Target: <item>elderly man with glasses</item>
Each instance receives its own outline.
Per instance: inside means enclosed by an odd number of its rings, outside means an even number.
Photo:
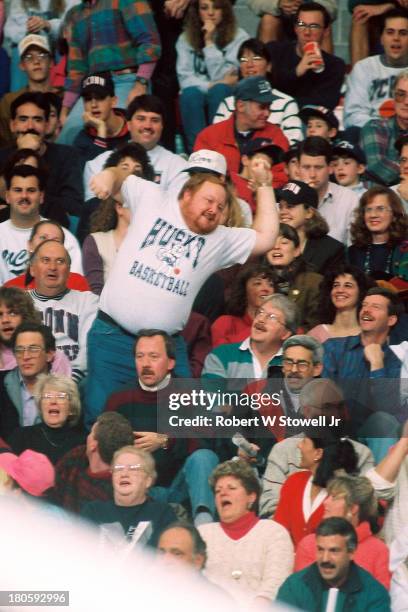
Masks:
[[[404,70],[397,77],[394,88],[394,99],[395,115],[387,119],[373,119],[366,123],[362,129],[360,137],[360,143],[365,152],[367,159],[366,171],[378,183],[389,186],[399,183],[400,175],[399,158],[398,151],[395,146],[398,139],[408,134],[408,70]]]
[[[251,330],[250,336],[242,342],[221,345],[215,348],[206,358],[203,371],[203,378],[260,378],[266,378],[271,367],[281,365],[282,353],[282,343],[294,332],[296,325],[296,306],[285,296],[274,294],[264,300],[262,307],[256,311]]]

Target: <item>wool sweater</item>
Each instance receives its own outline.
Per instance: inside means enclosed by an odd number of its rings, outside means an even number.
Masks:
[[[293,546],[286,530],[275,522],[268,520],[260,520],[247,534],[238,540],[231,539],[224,531],[219,523],[212,523],[200,526],[199,531],[207,545],[207,553],[208,557],[204,574],[213,582],[221,587],[242,605],[250,605],[256,596],[274,599],[280,586],[291,572],[293,567]]]

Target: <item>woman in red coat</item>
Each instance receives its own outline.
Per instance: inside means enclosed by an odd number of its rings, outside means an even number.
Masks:
[[[323,438],[313,438],[305,436],[299,440],[298,447],[301,453],[301,466],[304,470],[291,475],[285,482],[282,488],[274,519],[281,524],[289,531],[295,546],[308,534],[313,533],[323,518],[324,507],[323,503],[327,496],[326,485],[336,474],[337,470],[343,470],[348,473],[356,473],[358,460],[353,445],[346,439],[335,439],[328,434]]]

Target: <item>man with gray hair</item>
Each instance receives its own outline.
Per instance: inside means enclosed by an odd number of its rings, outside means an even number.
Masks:
[[[403,70],[396,79],[394,90],[394,99],[395,115],[387,119],[373,119],[365,124],[360,134],[360,144],[366,154],[367,162],[366,169],[375,182],[389,186],[399,182],[400,173],[398,152],[395,146],[396,141],[407,133],[408,127],[408,70]]]
[[[311,336],[303,335],[295,335],[285,340],[282,347],[283,351],[282,365],[283,381],[283,387],[281,391],[281,406],[283,411],[286,416],[294,416],[298,414],[300,410],[300,405],[299,401],[300,393],[306,383],[314,377],[320,376],[323,368],[323,348],[320,342]]]
[[[215,348],[207,357],[204,364],[203,378],[266,378],[271,369],[277,366],[281,366],[282,360],[282,344],[296,329],[296,306],[285,296],[275,294],[264,300],[262,307],[256,311],[251,330],[251,335],[242,342],[221,345]]]
[[[301,455],[298,447],[299,437],[306,435],[302,433],[283,440],[274,445],[268,457],[263,479],[263,492],[260,499],[260,515],[267,518],[274,514],[279,499],[281,488],[288,476],[301,470]],[[315,378],[306,383],[300,391],[299,400],[300,410],[304,418],[317,418],[323,415],[329,417],[344,418],[346,410],[343,394],[341,390],[332,380]],[[375,464],[371,451],[363,444],[350,439],[358,456],[358,465],[359,473],[363,474]],[[330,423],[330,418],[326,418],[326,423]],[[321,429],[317,435],[321,436]]]

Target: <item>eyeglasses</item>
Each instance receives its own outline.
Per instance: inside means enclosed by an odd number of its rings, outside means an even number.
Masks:
[[[118,473],[122,472],[126,470],[135,472],[138,471],[143,471],[145,467],[141,464],[134,464],[128,465],[120,464],[116,464],[112,466],[111,471],[114,473]]]
[[[36,345],[31,345],[27,346],[16,346],[14,349],[14,353],[19,356],[23,355],[27,352],[29,354],[35,355],[45,350],[43,347]]]
[[[36,61],[45,61],[51,56],[47,53],[45,52],[41,52],[36,54],[29,53],[23,56],[23,61],[28,63],[32,63]]]
[[[265,58],[261,56],[253,56],[251,57],[243,57],[239,58],[239,62],[242,63],[256,62],[265,61]]]
[[[20,313],[14,312],[13,311],[9,312],[1,311],[0,314],[0,319],[5,317],[8,318],[15,318],[21,316]]]
[[[314,31],[315,32],[319,31],[324,28],[323,27],[322,25],[316,23],[306,24],[305,22],[301,21],[297,21],[296,25],[298,29],[303,30],[303,31],[307,29],[313,32]]]
[[[396,102],[405,102],[408,98],[408,92],[407,92],[403,90],[396,90],[394,93],[394,97]]]
[[[311,365],[311,363],[305,360],[295,360],[288,358],[283,358],[282,361],[283,368],[287,370],[292,370],[294,365],[298,371],[303,372],[307,371],[308,369]]]
[[[41,395],[41,399],[46,400],[55,400],[58,402],[62,402],[69,398],[69,393],[65,392],[57,392],[55,393],[45,392]]]
[[[260,318],[258,317],[262,317],[268,320],[272,320],[270,321],[276,322],[284,326],[286,325],[273,313],[268,313],[264,310],[261,308],[255,311],[255,317]]]
[[[365,212],[366,214],[377,213],[382,214],[382,213],[391,211],[391,209],[392,208],[380,205],[378,206],[369,206],[365,208]]]

